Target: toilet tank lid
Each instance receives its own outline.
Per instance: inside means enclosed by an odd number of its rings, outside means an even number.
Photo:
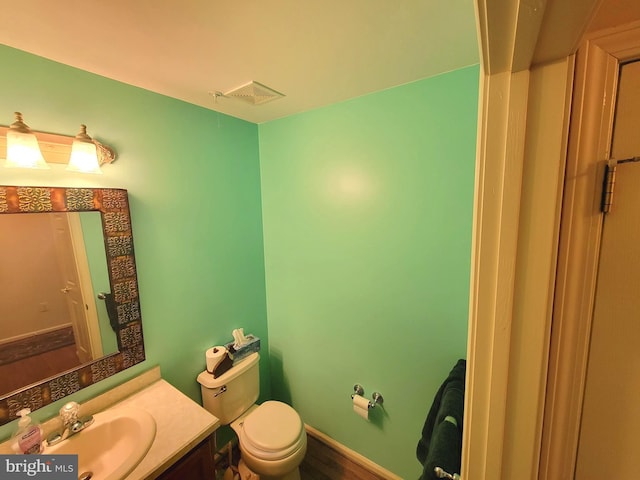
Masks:
[[[198,375],[197,380],[201,385],[207,388],[218,388],[224,385],[246,371],[251,367],[258,363],[259,359],[259,353],[254,352],[235,365],[226,372],[215,379],[212,374],[205,370]]]

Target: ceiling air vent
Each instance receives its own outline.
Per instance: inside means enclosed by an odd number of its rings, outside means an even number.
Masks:
[[[224,93],[225,98],[226,97],[236,98],[252,105],[256,105],[263,104],[276,99],[284,97],[284,95],[266,86],[254,81],[252,81],[238,88]]]

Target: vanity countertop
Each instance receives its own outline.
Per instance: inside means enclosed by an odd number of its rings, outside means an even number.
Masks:
[[[146,410],[154,417],[156,424],[156,433],[153,443],[143,459],[124,480],[155,479],[194,447],[207,438],[220,426],[220,420],[160,377],[160,370],[157,366],[132,379],[83,403],[80,408],[81,415],[94,414],[107,409],[122,407],[138,407]],[[60,420],[56,417],[42,424],[46,436],[60,426]],[[0,444],[0,454],[8,454],[12,453],[10,440]]]
[[[176,461],[209,436],[220,426],[219,420],[188,397],[165,381],[161,379],[117,404],[112,407],[133,406],[147,410],[156,420],[156,436],[152,445],[145,457],[126,478],[126,480],[152,479],[158,476]]]

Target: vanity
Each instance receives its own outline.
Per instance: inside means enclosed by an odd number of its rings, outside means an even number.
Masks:
[[[214,433],[220,425],[219,420],[167,382],[161,378],[160,368],[156,366],[136,377],[82,404],[81,411],[83,415],[93,415],[97,418],[104,414],[142,410],[153,418],[155,429],[150,447],[131,471],[122,477],[110,471],[106,472],[94,471],[93,479],[100,480],[104,478],[128,480],[159,479],[214,479]],[[52,432],[60,428],[61,420],[57,417],[41,424],[46,438]],[[105,457],[95,464],[104,464],[115,467],[121,462],[120,453],[115,452],[113,462],[109,458],[110,452],[100,452]],[[99,428],[92,424],[87,429],[76,434],[73,439],[86,445],[92,428]],[[0,454],[11,454],[11,441],[0,444]],[[79,458],[79,474],[83,473],[83,466],[92,462]],[[44,454],[59,453],[57,446],[45,448]],[[60,453],[73,453],[72,448]]]
[[[113,405],[112,408],[131,406],[144,409],[152,415],[156,423],[156,433],[155,438],[149,450],[142,460],[126,478],[128,480],[151,479],[159,478],[166,479],[214,479],[215,475],[213,462],[214,456],[214,433],[220,425],[219,420],[193,401],[161,378],[159,366],[132,380],[131,387],[142,386],[147,382],[151,382],[136,392]]]

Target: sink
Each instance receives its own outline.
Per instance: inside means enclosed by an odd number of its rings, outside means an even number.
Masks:
[[[78,454],[78,475],[82,478],[84,473],[90,473],[90,476],[83,476],[95,480],[118,480],[123,478],[133,470],[144,457],[153,443],[156,431],[156,424],[153,416],[144,409],[132,407],[115,407],[94,415],[94,422],[80,432],[53,446],[46,448],[44,454]]]

